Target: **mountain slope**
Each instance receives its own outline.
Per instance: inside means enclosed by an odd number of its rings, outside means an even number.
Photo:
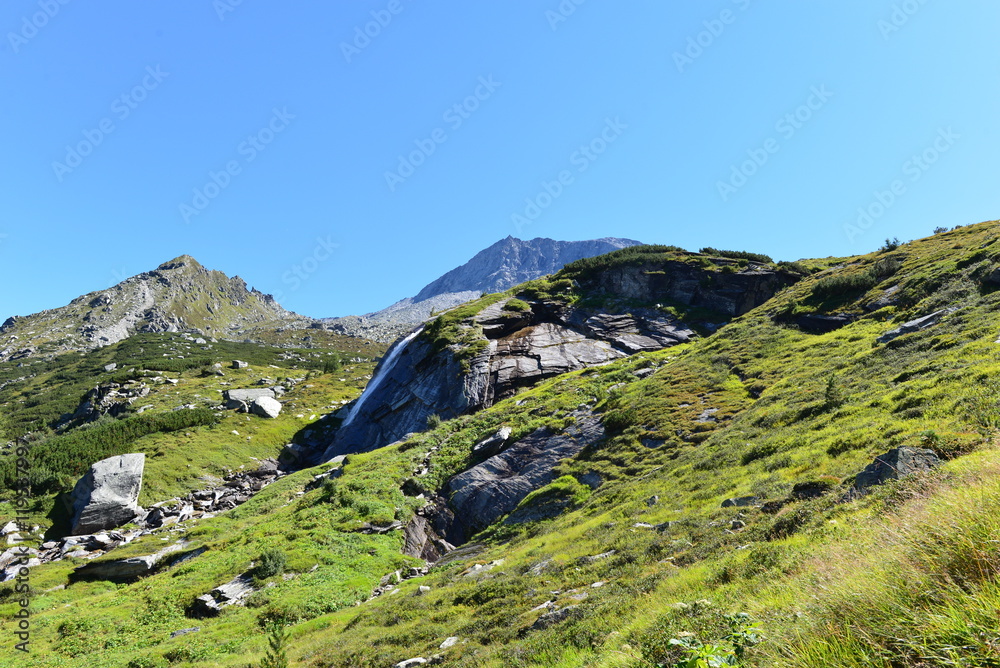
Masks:
[[[379,340],[389,342],[419,323],[428,320],[434,313],[450,309],[477,298],[482,294],[501,292],[514,286],[555,272],[571,262],[641,244],[637,241],[612,237],[585,241],[560,241],[544,238],[538,238],[526,241],[509,236],[477,254],[465,264],[450,271],[426,286],[414,297],[404,299],[380,311],[361,316],[330,319],[326,320],[333,328]]]
[[[266,627],[276,622],[289,630],[291,666],[389,666],[419,657],[438,666],[647,668],[701,658],[719,665],[802,668],[1000,665],[996,621],[1000,590],[999,396],[996,311],[1000,304],[1000,223],[969,226],[864,256],[804,261],[791,267],[801,278],[761,303],[744,302],[730,291],[707,290],[690,305],[659,303],[682,322],[728,323],[669,349],[645,351],[540,381],[477,412],[437,422],[393,445],[288,475],[243,506],[177,532],[204,553],[131,584],[68,581],[77,563],[45,563],[32,570],[32,656],[0,656],[0,666],[247,666],[267,650]],[[608,288],[655,288],[676,296],[755,269],[715,257],[688,253],[702,280],[668,281],[640,250],[570,266],[571,281],[556,277],[517,289],[543,305],[569,289],[580,308],[607,308],[621,297]],[[268,548],[287,552],[289,572],[259,581],[249,599],[214,618],[194,619],[188,609],[196,597],[241,575]],[[929,450],[943,461],[939,467],[861,491],[854,476],[893,447]],[[462,314],[445,316],[435,339],[454,346],[466,340]],[[0,590],[0,626],[10,632],[19,601],[11,588]],[[128,548],[130,557],[160,549],[170,532],[156,531]],[[705,314],[728,304],[740,307],[718,319]],[[525,496],[525,482],[542,484]],[[464,307],[478,314],[490,304]]]
[[[185,255],[160,265],[157,269],[134,276],[110,288],[83,295],[64,307],[43,311],[29,316],[9,318],[0,329],[0,362],[37,356],[92,349],[121,341],[138,332],[167,332],[190,331],[213,337],[238,337],[249,328],[279,321],[304,327],[309,321],[283,309],[272,297],[247,288],[246,283],[238,277],[230,278],[220,272],[206,269],[191,257]]]

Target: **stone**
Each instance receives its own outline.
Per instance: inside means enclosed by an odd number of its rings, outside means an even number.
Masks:
[[[150,555],[92,562],[79,567],[72,574],[73,580],[102,580],[122,583],[131,582],[156,571],[166,562],[171,555],[183,551],[186,546],[184,543],[176,543]]]
[[[223,392],[223,398],[227,409],[235,409],[252,404],[257,398],[264,397],[275,398],[273,390],[264,388],[266,389],[239,389],[227,390]]]
[[[185,635],[191,633],[199,632],[202,629],[199,627],[193,627],[189,628],[183,629],[170,633],[170,638],[173,638]]]
[[[9,521],[0,531],[0,536],[6,536],[10,534],[15,533],[19,531],[19,525],[14,521]]]
[[[190,615],[197,618],[212,617],[217,616],[225,606],[242,604],[247,597],[254,592],[251,576],[245,573],[235,578],[229,582],[214,589],[209,593],[197,597],[189,610]]]
[[[542,630],[561,622],[567,619],[570,615],[578,606],[571,605],[548,612],[540,616],[534,623],[531,628],[534,630]]]
[[[417,657],[409,659],[394,664],[394,668],[412,668],[415,666],[422,665],[428,663],[427,659],[420,657]]]
[[[137,503],[141,488],[145,457],[141,452],[107,458],[92,465],[89,472],[77,482],[72,494],[72,531],[74,535],[88,534],[107,529],[116,528],[133,520],[143,512]]]
[[[439,647],[439,649],[447,649],[455,645],[459,642],[460,638],[453,636],[447,638],[443,641]]]
[[[513,431],[511,427],[505,426],[499,429],[496,433],[474,445],[472,450],[474,454],[488,457],[497,454],[510,437]]]
[[[273,398],[264,396],[256,398],[250,408],[251,412],[261,417],[272,419],[276,418],[280,415],[282,408],[282,404]]]
[[[958,309],[953,307],[934,312],[925,316],[912,320],[888,332],[876,340],[880,343],[887,343],[903,335],[923,330],[939,323],[943,317],[957,310]]]
[[[729,507],[744,507],[757,505],[761,500],[755,496],[745,496],[725,500],[720,506],[724,508]]]
[[[117,363],[111,363],[109,364],[104,366],[104,371],[107,372],[112,372],[116,370],[117,370]]]
[[[940,460],[934,452],[928,449],[904,447],[892,449],[877,458],[855,477],[855,488],[861,490],[893,480],[899,479],[916,473],[928,471],[940,465]]]
[[[238,360],[233,360],[231,367],[233,369],[245,369],[249,367],[248,363]]]

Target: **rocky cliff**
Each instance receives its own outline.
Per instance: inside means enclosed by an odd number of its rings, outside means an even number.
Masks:
[[[796,276],[763,265],[751,265],[739,270],[727,263],[703,265],[678,259],[613,267],[579,276],[576,299],[538,295],[537,291],[516,289],[501,298],[490,297],[467,307],[473,314],[463,318],[445,315],[397,345],[380,366],[366,393],[322,457],[373,450],[403,438],[407,433],[424,430],[431,415],[447,419],[489,406],[545,378],[609,362],[642,351],[656,350],[686,342],[697,336],[693,325],[703,324],[712,327],[752,309],[797,280]],[[715,315],[715,323],[685,323],[662,308],[664,302],[693,307]],[[646,307],[624,308],[622,304],[650,304]],[[441,332],[450,327],[447,337]]]

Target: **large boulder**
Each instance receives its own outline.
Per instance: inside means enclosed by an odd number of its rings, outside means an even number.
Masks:
[[[142,510],[137,503],[141,488],[145,456],[140,452],[107,458],[92,465],[88,473],[77,482],[72,494],[72,531],[74,535],[91,534],[103,530],[116,528],[131,521],[141,514]]]
[[[935,312],[908,322],[886,333],[876,340],[880,343],[887,343],[901,336],[926,329],[939,323],[943,317],[952,313],[958,309],[952,307]]]
[[[861,490],[893,480],[902,478],[915,473],[927,471],[940,465],[940,460],[934,452],[928,449],[904,447],[892,449],[877,458],[855,477],[855,488]]]
[[[267,388],[263,389],[239,389],[227,390],[223,392],[223,397],[226,402],[226,409],[233,409],[252,404],[257,399],[263,397],[275,398],[275,394],[273,390]]]
[[[251,412],[261,417],[273,419],[278,417],[282,409],[282,404],[273,397],[262,396],[255,399],[250,408]]]

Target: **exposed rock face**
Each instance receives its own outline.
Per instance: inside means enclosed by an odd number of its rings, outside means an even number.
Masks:
[[[611,315],[540,302],[531,312],[512,314],[503,311],[503,301],[480,312],[469,327],[480,327],[488,345],[463,367],[452,350],[437,351],[422,337],[395,344],[381,365],[365,393],[371,393],[354,409],[357,413],[344,425],[322,457],[324,461],[338,455],[368,451],[402,439],[409,433],[423,430],[431,414],[447,419],[488,406],[546,378],[611,361],[642,350],[654,350],[688,341],[696,333],[666,314],[638,309],[627,315]],[[392,368],[385,362],[392,359]]]
[[[132,520],[143,512],[137,503],[141,487],[145,455],[140,453],[116,456],[95,463],[87,474],[77,483],[72,494],[73,506],[73,533],[79,535],[118,527]]]
[[[956,308],[947,308],[910,321],[888,332],[876,340],[880,343],[887,343],[905,334],[923,330],[939,323],[943,317],[957,310]]]
[[[229,582],[213,589],[210,593],[200,596],[195,600],[188,613],[193,617],[200,618],[217,616],[225,606],[234,605],[241,605],[248,596],[253,593],[252,578],[249,574],[242,574]]]
[[[930,470],[940,465],[940,460],[933,451],[927,449],[903,447],[892,449],[878,457],[855,477],[855,487],[859,490],[863,490],[872,486],[882,484],[890,480],[899,479],[912,474]]]
[[[380,311],[360,317],[326,319],[332,327],[342,332],[388,342],[393,340],[415,325],[430,319],[433,313],[449,309],[477,298],[482,294],[501,292],[521,283],[554,273],[570,262],[641,244],[635,240],[612,238],[570,242],[539,238],[527,241],[508,237],[482,251],[465,264],[447,273],[423,288],[416,296],[402,300]]]
[[[493,523],[504,515],[513,511],[528,494],[555,480],[555,467],[561,461],[577,454],[585,447],[599,441],[605,434],[599,418],[589,413],[579,413],[575,424],[570,427],[565,434],[555,434],[546,429],[538,430],[478,465],[452,478],[444,488],[455,514],[455,522],[448,536],[457,540],[461,534],[465,538]]]

